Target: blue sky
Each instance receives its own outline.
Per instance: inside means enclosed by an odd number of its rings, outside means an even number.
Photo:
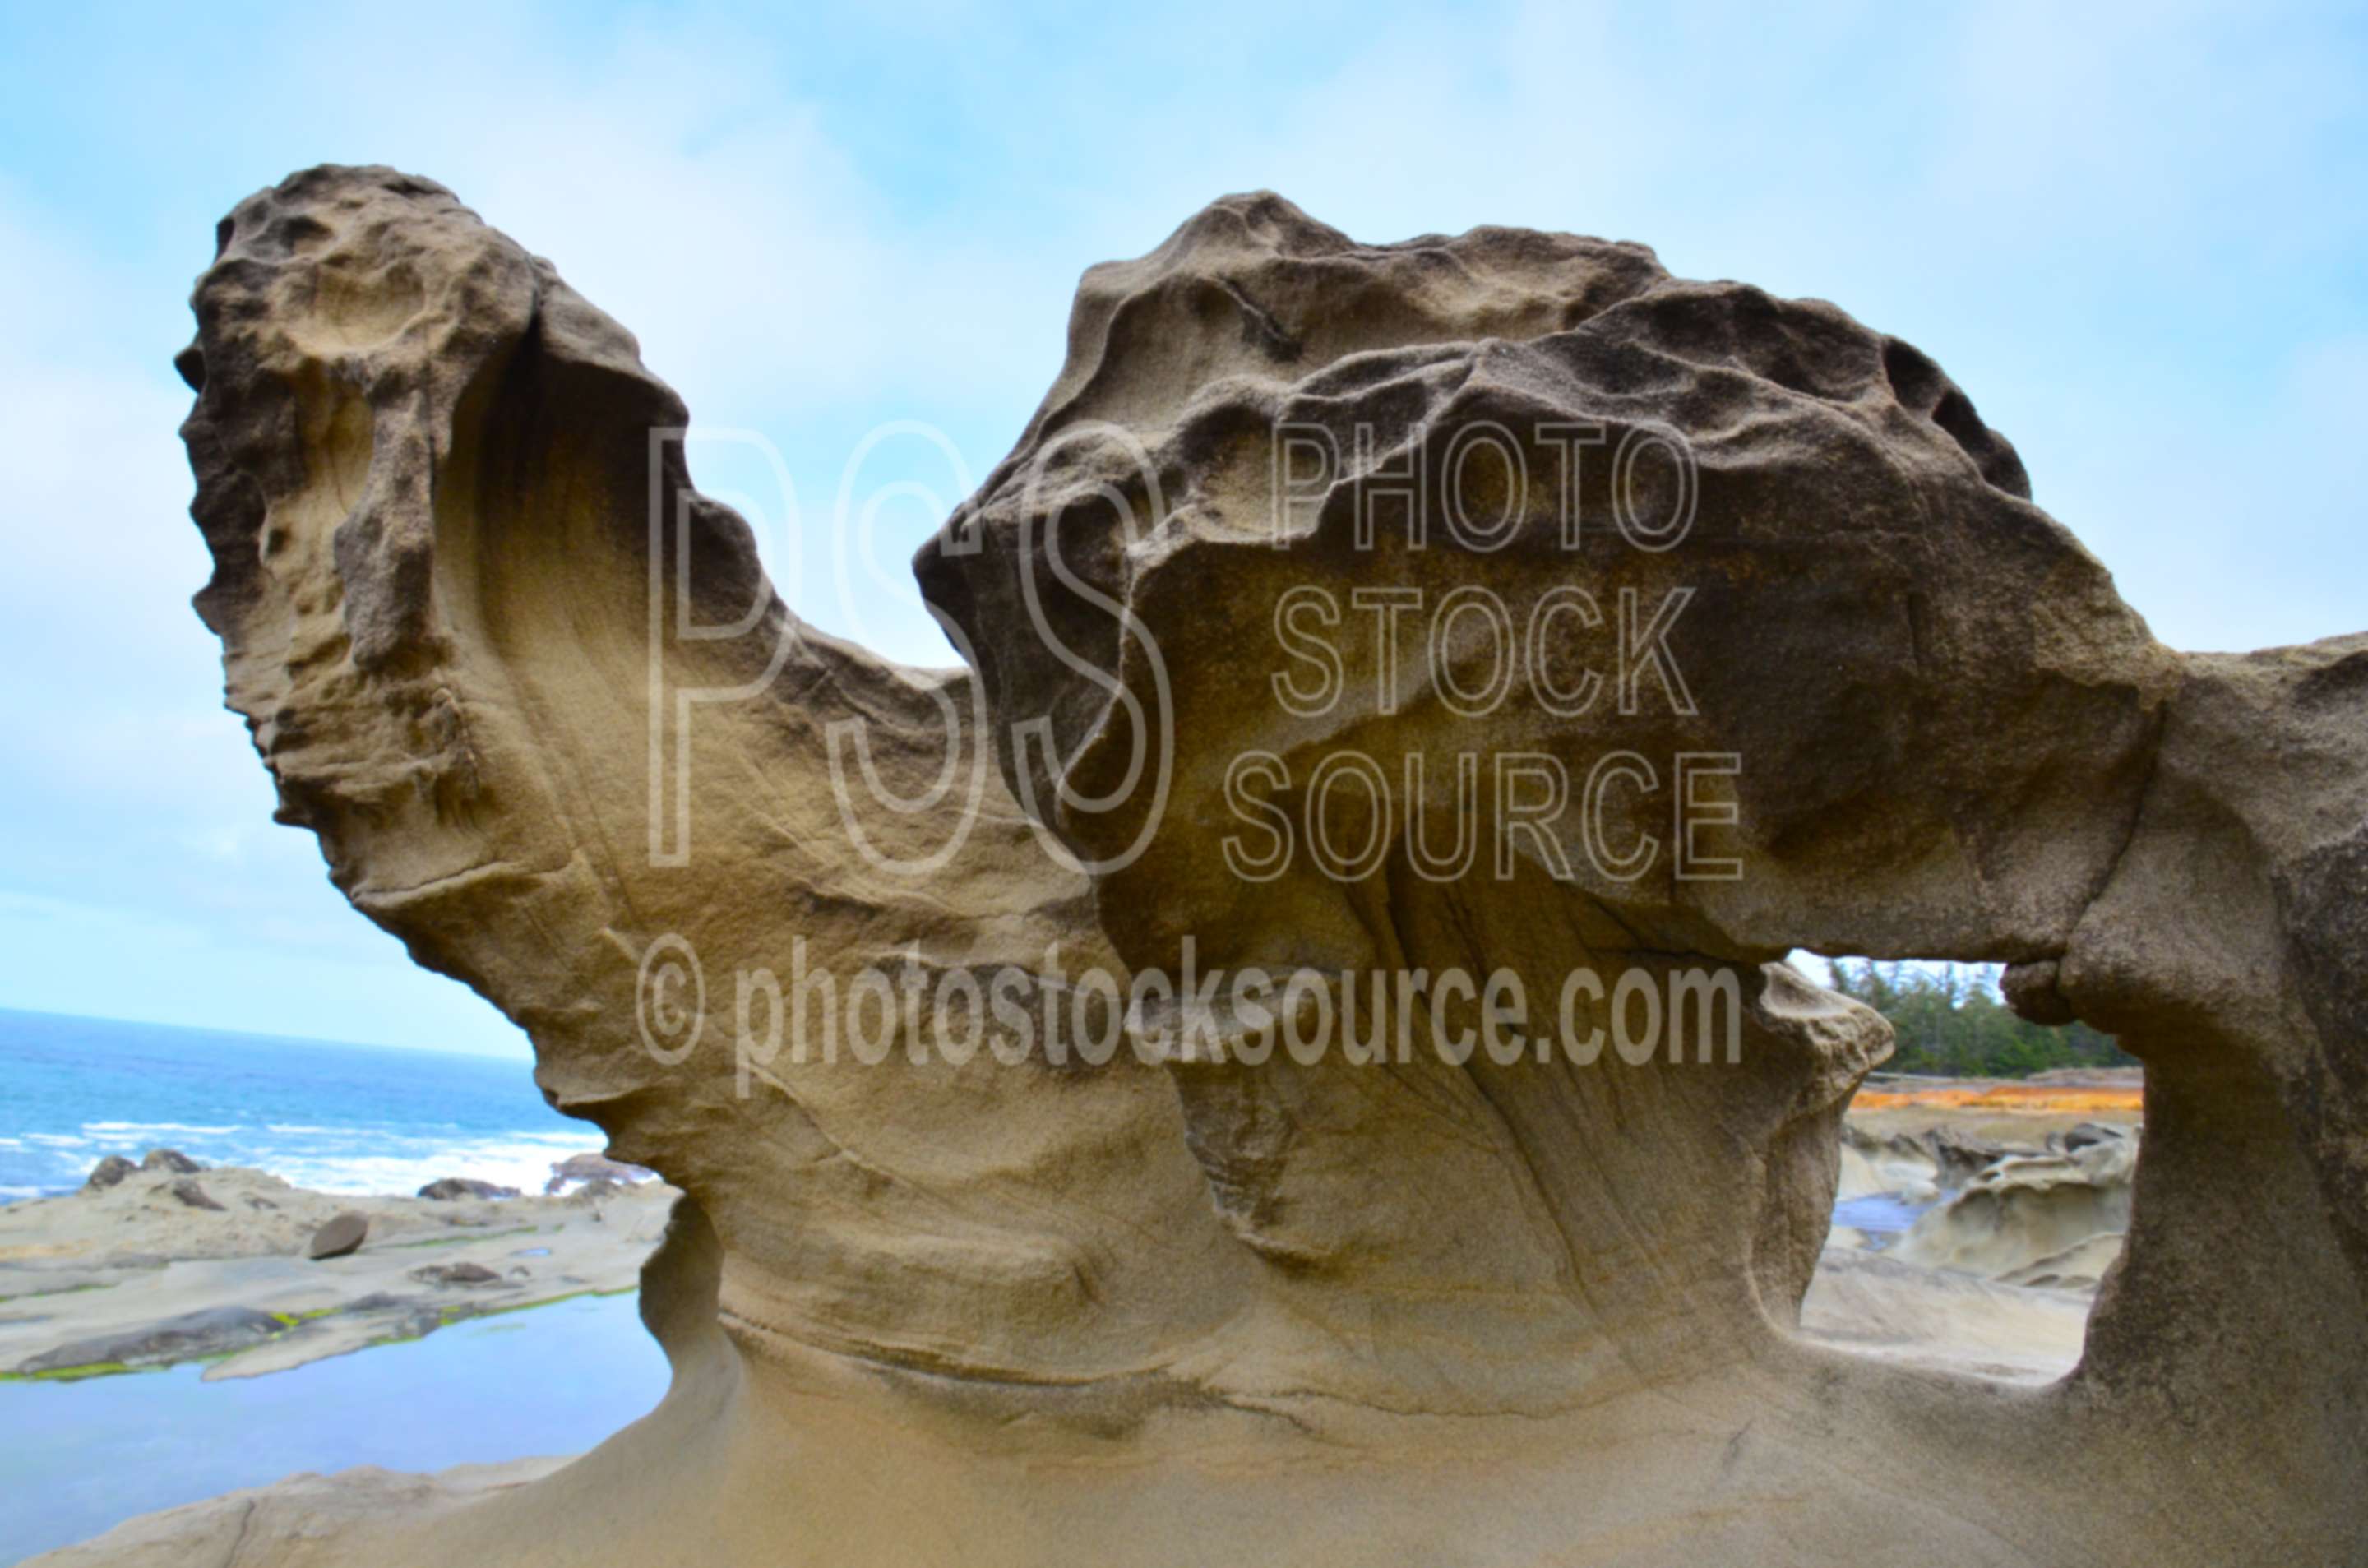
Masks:
[[[2023,451],[2039,501],[2082,535],[2168,642],[2243,648],[2367,629],[2368,29],[2358,8],[2249,5],[1644,6],[1196,6],[1163,20],[1130,6],[918,4],[769,18],[704,6],[37,7],[0,9],[0,1005],[523,1055],[523,1039],[461,987],[418,971],[331,890],[309,836],[269,824],[270,788],[221,695],[216,649],[186,606],[206,574],[175,429],[189,400],[169,367],[216,219],[248,191],[316,161],[388,162],[442,180],[631,327],[703,424],[757,431],[785,453],[803,510],[757,506],[770,560],[807,618],[914,661],[945,661],[903,562],[938,519],[917,503],[884,514],[870,571],[831,516],[847,455],[882,419],[928,421],[979,475],[1007,449],[1058,365],[1068,294],[1085,265],[1144,251],[1212,196],[1268,186],[1362,239],[1515,223],[1647,242],[1674,271],[1828,298],[1933,354]],[[961,479],[910,442],[867,478],[916,477],[951,499]],[[758,470],[728,460],[701,470],[717,488],[753,487]]]

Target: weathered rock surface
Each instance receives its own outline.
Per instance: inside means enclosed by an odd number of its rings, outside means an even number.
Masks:
[[[627,1187],[649,1177],[650,1173],[642,1167],[627,1165],[594,1152],[572,1155],[552,1165],[552,1174],[543,1189],[547,1196],[564,1192],[571,1183],[591,1184],[604,1182],[619,1187]]]
[[[475,1178],[443,1177],[418,1187],[416,1197],[434,1201],[450,1201],[465,1199],[491,1199],[521,1197],[520,1189]]]
[[[2070,535],[2032,504],[2020,460],[1930,359],[1827,304],[1670,278],[1642,247],[1506,230],[1362,246],[1267,195],[1218,201],[1148,256],[1086,275],[1061,375],[1018,446],[916,565],[973,674],[901,670],[796,623],[767,585],[740,519],[695,493],[666,431],[685,417],[623,332],[437,185],[382,170],[318,169],[241,204],[197,290],[188,443],[216,575],[198,600],[281,798],[357,907],[529,1030],[545,1094],[688,1194],[643,1280],[643,1312],[677,1371],[661,1408],[575,1464],[500,1494],[378,1510],[256,1512],[231,1561],[768,1562],[1781,1563],[2343,1561],[2367,1533],[2368,950],[2368,638],[2232,657],[2163,649]],[[2022,1005],[2110,1029],[2146,1062],[2146,1143],[2128,1238],[2072,1376],[2026,1391],[1818,1343],[1797,1333],[1836,1183],[1838,1119],[1889,1029],[1778,961],[1789,949],[2009,961]],[[963,1024],[940,981],[1010,966],[1025,997],[1094,1015],[1088,972],[1507,972],[1546,999],[1574,972],[1736,975],[1738,1049],[1716,1059],[1252,1055],[1277,1015],[1231,993],[1147,995],[1109,1064],[917,1051]],[[797,975],[873,968],[922,995],[864,1055],[734,1051]],[[1542,638],[1523,698],[1491,704],[1484,615],[1387,669],[1357,588],[1442,601],[1479,589]],[[1463,752],[1584,778],[1608,754],[1656,767],[1555,813],[1452,791]],[[1342,875],[1301,850],[1244,875],[1236,767],[1256,755],[1266,803],[1378,855]],[[1322,704],[1281,701],[1280,615],[1309,586],[1332,592],[1344,672]],[[1735,875],[1675,874],[1671,767],[1702,754],[1735,756],[1705,845]],[[1390,780],[1434,767],[1415,828],[1311,780],[1344,749]],[[1478,1006],[1410,985],[1372,1021],[1429,1029]],[[1418,465],[1464,522],[1425,521],[1402,494]],[[1462,825],[1505,852],[1433,875]],[[1461,432],[1503,431],[1498,456],[1459,462]],[[1575,429],[1606,449],[1554,484]]]
[[[2066,1247],[2041,1256],[1995,1277],[2002,1284],[2092,1295],[2101,1289],[2123,1253],[2123,1233],[2109,1231],[2094,1233]]]
[[[585,1292],[630,1290],[662,1231],[675,1191],[655,1182],[619,1191],[597,1209],[569,1199],[451,1199],[328,1195],[299,1188],[262,1172],[222,1166],[203,1177],[221,1207],[192,1211],[172,1195],[169,1172],[136,1172],[118,1187],[0,1207],[0,1374],[81,1376],[233,1352],[206,1369],[208,1381],[260,1376],[391,1340],[416,1337],[477,1313],[512,1310]],[[367,1218],[367,1246],[330,1260],[307,1260],[307,1241],[337,1213]],[[269,1332],[243,1343],[165,1334],[177,1321],[204,1312]],[[102,1353],[126,1344],[149,1346],[137,1358]]]
[[[236,1306],[202,1308],[132,1330],[74,1340],[27,1359],[14,1369],[21,1374],[33,1374],[94,1367],[130,1368],[165,1363],[226,1353],[256,1344],[280,1332],[287,1325],[267,1312]]]
[[[2002,1278],[2100,1281],[2128,1228],[2138,1151],[2135,1139],[2113,1137],[2089,1140],[2065,1153],[2009,1154],[1970,1177],[1961,1188],[1922,1215],[1889,1253],[1896,1260]]]
[[[141,1167],[124,1156],[110,1154],[101,1159],[94,1167],[85,1185],[85,1190],[99,1191],[117,1186]]]
[[[174,1191],[187,1177],[137,1170],[112,1187],[0,1206],[0,1273],[66,1261],[165,1261],[251,1256],[300,1256],[319,1227],[347,1211],[368,1218],[373,1241],[417,1242],[482,1228],[521,1229],[566,1214],[565,1206],[538,1197],[523,1200],[450,1199],[330,1194],[296,1187],[266,1172],[222,1165],[203,1176],[201,1187],[221,1203],[219,1210],[190,1210]]]
[[[1903,1262],[1892,1254],[1834,1244],[1828,1247],[1801,1308],[1801,1331],[1822,1344],[1907,1366],[2034,1385],[2053,1382],[2076,1368],[2089,1303],[2077,1288],[1992,1279]]]
[[[63,1549],[38,1560],[57,1568],[186,1568],[192,1562],[237,1562],[252,1540],[281,1540],[306,1531],[326,1536],[395,1516],[426,1516],[540,1479],[567,1461],[537,1457],[497,1465],[460,1466],[430,1478],[364,1467],[328,1476],[301,1474],[270,1487],[246,1490],[143,1517],[89,1544]]]
[[[2136,1131],[2048,1110],[2003,1110],[1975,1103],[1963,1109],[1959,1085],[1939,1080],[1918,1093],[1931,1093],[1938,1108],[1861,1109],[1861,1094],[1843,1129],[1840,1197],[1883,1197],[1922,1211],[1907,1231],[1861,1232],[1838,1221],[1802,1309],[1802,1331],[1823,1343],[1908,1365],[2029,1383],[2053,1383],[2075,1370],[2092,1301],[2122,1253],[2137,1153]],[[1896,1081],[1872,1097],[1878,1105],[1902,1097]],[[1977,1135],[1953,1124],[1958,1116],[1984,1130]]]

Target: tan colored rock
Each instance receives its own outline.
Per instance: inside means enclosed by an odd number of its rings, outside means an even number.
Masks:
[[[2123,1255],[2123,1233],[2102,1232],[2091,1234],[2072,1244],[1998,1276],[2000,1283],[2092,1294],[2101,1287]]]
[[[1929,1211],[1890,1250],[1890,1256],[1905,1262],[2002,1278],[2085,1276],[2093,1287],[2118,1249],[2118,1238],[2128,1229],[2132,1192],[2138,1159],[2135,1141],[2117,1137],[2062,1153],[2010,1155],[1986,1168]]]
[[[624,1165],[594,1152],[573,1155],[552,1165],[552,1173],[543,1188],[545,1195],[562,1194],[571,1183],[593,1184],[604,1182],[613,1186],[629,1186],[646,1177],[650,1174],[639,1167]]]
[[[479,1500],[258,1513],[233,1562],[1069,1562],[2174,1563],[2341,1560],[2368,1531],[2368,1342],[2362,873],[2368,865],[2368,639],[2232,658],[2164,650],[2030,491],[2016,456],[1929,359],[1827,305],[1669,278],[1641,247],[1502,230],[1365,247],[1269,196],[1216,202],[1149,256],[1087,274],[1062,374],[1018,447],[917,564],[973,675],[904,671],[796,624],[766,585],[740,520],[696,494],[664,431],[685,417],[620,330],[435,185],[381,170],[320,169],[243,203],[198,291],[189,444],[216,576],[199,600],[290,821],[312,828],[355,905],[528,1028],[545,1093],[688,1193],[643,1292],[677,1380],[661,1408],[573,1466]],[[1888,1027],[1778,961],[1792,949],[2012,961],[2015,996],[2114,1031],[2147,1063],[2147,1143],[2127,1246],[2071,1376],[2023,1392],[1796,1334],[1836,1183],[1838,1119]],[[1010,966],[1088,1017],[1087,970],[1176,973],[1217,970],[1508,973],[1544,998],[1574,973],[1733,976],[1733,1055],[1247,1060],[1273,1020],[1241,993],[1145,999],[1110,1065],[939,1056],[940,977]],[[1328,705],[1282,702],[1277,615],[1304,587],[1493,596],[1517,627],[1560,605],[1520,701],[1463,702],[1490,665],[1470,622],[1383,683],[1365,610]],[[749,1060],[728,1039],[803,956],[806,968],[925,983],[880,1061]],[[1440,768],[1418,824],[1440,845],[1468,821],[1510,854],[1441,878],[1354,792],[1315,799],[1316,768],[1346,748],[1394,780],[1414,756]],[[1625,751],[1663,775],[1532,822],[1507,794],[1451,810],[1454,756],[1593,764]],[[1301,852],[1246,877],[1230,772],[1247,753],[1271,759],[1272,802],[1382,855],[1338,877]],[[1675,759],[1732,753],[1708,845],[1738,876],[1627,875],[1605,846],[1669,845]],[[1474,526],[1424,533],[1383,493],[1417,460]],[[1470,1019],[1478,1001],[1412,986],[1378,1020],[1424,1030]],[[1561,425],[1600,436],[1611,457],[1552,485]],[[1463,463],[1451,444],[1485,425],[1520,456]],[[1293,433],[1334,452],[1314,484],[1286,460]]]
[[[752,1336],[786,1325],[837,1351],[985,1378],[1091,1377],[1158,1359],[1176,1334],[1175,1269],[1211,1283],[1251,1270],[1211,1217],[1161,1074],[1132,1063],[1095,1075],[1004,1069],[982,1048],[972,1065],[858,1067],[842,1041],[829,1063],[737,1058],[735,973],[829,970],[844,990],[868,964],[892,974],[1034,965],[1057,943],[1070,965],[1107,962],[1082,880],[1050,864],[979,750],[947,756],[945,715],[974,707],[970,676],[897,669],[794,622],[766,583],[742,521],[689,489],[678,446],[656,446],[664,601],[710,626],[754,614],[748,637],[664,640],[665,767],[650,766],[652,432],[684,425],[681,403],[639,364],[631,337],[437,186],[381,170],[306,173],[242,206],[197,297],[199,345],[183,364],[206,388],[184,431],[199,480],[193,509],[219,562],[198,608],[232,648],[229,700],[247,714],[289,817],[316,831],[339,886],[429,966],[468,979],[537,1036],[539,1083],[556,1106],[600,1123],[612,1157],[691,1185],[734,1256],[723,1309]],[[871,763],[907,799],[949,776],[944,811],[858,819],[879,855],[944,863],[924,877],[876,868],[849,840],[829,778],[832,729],[868,724]],[[703,1024],[666,1035],[661,997],[639,993],[687,952],[705,975]],[[755,684],[753,700],[676,705],[678,693]],[[1212,1322],[1231,1310],[1220,1296],[1193,1310]]]
[[[136,1173],[117,1188],[8,1205],[0,1219],[0,1373],[56,1372],[130,1361],[162,1365],[234,1351],[205,1369],[207,1381],[261,1376],[392,1340],[414,1338],[475,1313],[508,1311],[584,1292],[630,1290],[663,1231],[675,1192],[653,1181],[615,1194],[596,1210],[562,1198],[476,1199],[359,1198],[306,1191],[259,1171],[217,1166],[203,1177],[221,1208],[192,1211],[173,1196],[170,1172]],[[306,1257],[309,1240],[342,1215],[341,1238],[366,1228],[367,1246],[324,1261]],[[269,1332],[259,1342],[245,1332],[260,1322]]]
[[[2147,1142],[2125,1254],[2100,1295],[2081,1369],[2027,1419],[1980,1427],[1992,1458],[1925,1437],[1896,1451],[1994,1517],[2020,1495],[2043,1556],[2200,1562],[2343,1558],[2368,1531],[2358,1483],[2368,1388],[2368,1142],[2358,1058],[2368,1010],[2368,637],[2246,655],[2180,655],[2158,646],[2071,535],[2032,506],[2020,463],[1929,360],[1821,303],[1778,301],[1743,285],[1662,282],[1582,242],[1491,233],[1363,248],[1269,197],[1221,201],[1150,256],[1087,276],[1065,370],[1013,457],[918,565],[925,591],[989,649],[998,710],[1062,715],[1058,744],[1006,759],[1082,854],[1116,858],[1149,809],[1091,812],[1159,693],[1182,736],[1157,835],[1098,885],[1103,926],[1129,962],[1158,961],[1189,933],[1231,932],[1238,951],[1436,966],[1463,951],[1560,967],[1579,949],[1736,961],[1790,949],[2009,961],[2009,994],[2044,1017],[2082,1017],[2146,1061]],[[1409,876],[1410,851],[1347,887],[1297,866],[1255,887],[1224,871],[1224,771],[1246,748],[1268,751],[1302,791],[1326,751],[1352,744],[1391,771],[1413,752],[1595,756],[1734,753],[1733,880],[1615,879],[1565,835],[1523,839],[1532,865],[1558,847],[1577,874],[1487,889]],[[1570,581],[1651,606],[1691,589],[1674,647],[1689,697],[1565,714],[1526,701],[1471,721],[1453,711],[1454,646],[1392,708],[1382,682],[1349,679],[1320,715],[1289,712],[1224,651],[1264,644],[1288,592],[1304,581],[1421,586],[1431,602],[1474,585],[1522,608]],[[1561,509],[1480,468],[1463,497],[1503,530],[1479,543],[1360,524],[1417,451],[1451,472],[1449,442],[1483,422],[1512,431],[1531,474],[1549,474],[1548,424],[1590,421],[1613,447],[1637,430],[1676,431],[1695,457],[1696,512],[1678,549],[1645,549],[1614,527],[1565,543]],[[1533,1176],[1575,1158],[1597,1187],[1559,1229],[1579,1261],[1631,1257],[1588,1234],[1713,1181],[1645,1095],[1531,1077],[1488,1096]],[[1280,1094],[1303,1126],[1351,1092],[1338,1074],[1294,1084],[1178,1066],[1197,1148],[1225,1155]],[[1247,1221],[1305,1256],[1372,1220],[1309,1153],[1257,1166],[1258,1189],[1293,1199]],[[1281,508],[1286,423],[1347,454],[1299,508]],[[1064,631],[1106,601],[1099,639],[1021,636],[1034,584],[1077,582],[1044,616]],[[1542,272],[1563,284],[1562,332],[1500,324],[1500,302],[1537,293]],[[1904,1397],[1850,1372],[1831,1387],[1863,1432]],[[1614,798],[1612,844],[1666,829],[1666,795]],[[1688,1272],[1670,1298],[1695,1311],[1713,1291]],[[1653,1169],[1621,1170],[1630,1138],[1663,1155]],[[1651,517],[1681,511],[1668,478],[1648,498]],[[1683,1256],[1667,1222],[1651,1225],[1653,1256]],[[1729,1344],[1759,1337],[1738,1312]]]
[[[1839,1349],[1913,1367],[2037,1386],[2055,1381],[2073,1370],[2080,1356],[2088,1303],[2078,1290],[1980,1278],[1903,1262],[1892,1255],[1837,1244],[1829,1247],[1802,1307],[1802,1333]]]
[[[392,1516],[438,1513],[547,1475],[565,1460],[533,1457],[498,1465],[459,1466],[430,1478],[365,1467],[330,1476],[304,1473],[269,1487],[245,1490],[140,1517],[94,1541],[46,1554],[40,1560],[57,1568],[182,1568],[193,1562],[239,1562],[250,1540],[282,1541],[296,1531],[335,1532]]]
[[[441,1177],[424,1185],[417,1189],[416,1197],[434,1201],[451,1201],[469,1199],[510,1199],[521,1196],[519,1189],[479,1179],[461,1177]]]

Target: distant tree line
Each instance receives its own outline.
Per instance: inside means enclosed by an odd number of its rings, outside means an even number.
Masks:
[[[2119,1049],[2114,1040],[2080,1022],[2058,1028],[2031,1023],[2013,1013],[1998,993],[1999,966],[1842,960],[1827,961],[1830,988],[1875,1008],[1894,1025],[1897,1045],[1884,1071],[1957,1076],[2020,1077],[2055,1067],[2138,1066],[2137,1061]]]

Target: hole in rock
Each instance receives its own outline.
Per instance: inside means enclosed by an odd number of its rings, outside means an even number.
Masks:
[[[2100,1282],[2120,1255],[2129,1219],[2143,1121],[2142,1067],[2110,1038],[2078,1022],[2056,1028],[2022,1019],[2003,1000],[1998,967],[1930,960],[1801,958],[1794,960],[1816,979],[1884,1014],[1896,1031],[1893,1056],[1863,1083],[1843,1119],[1837,1199],[1829,1237],[1801,1313],[1804,1335],[1841,1349],[2019,1383],[2054,1381],[2075,1365]]]

